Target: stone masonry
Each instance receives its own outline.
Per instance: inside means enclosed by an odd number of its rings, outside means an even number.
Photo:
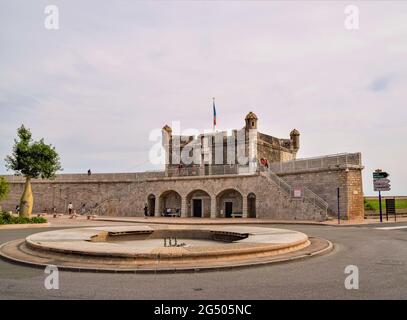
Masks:
[[[160,204],[163,200],[163,195],[174,192],[180,196],[180,203],[172,206],[179,206],[181,216],[192,216],[191,209],[191,194],[205,195],[209,199],[207,215],[213,218],[218,217],[223,217],[221,204],[225,202],[225,191],[234,190],[240,197],[240,202],[235,210],[241,212],[243,216],[265,218],[290,220],[295,219],[320,220],[322,213],[302,199],[294,199],[287,195],[264,174],[260,172],[252,175],[226,175],[195,177],[165,177],[164,171],[138,174],[95,174],[91,176],[76,174],[69,174],[59,175],[55,181],[43,180],[33,180],[32,184],[34,196],[34,212],[52,211],[53,206],[59,212],[67,212],[67,203],[72,202],[75,210],[79,213],[83,203],[87,210],[97,207],[97,213],[102,215],[125,216],[142,216],[145,204],[154,203],[154,215],[160,215]],[[340,200],[341,216],[351,219],[360,219],[364,217],[363,204],[363,193],[361,185],[361,169],[353,169],[339,168],[335,170],[322,170],[318,172],[308,172],[281,174],[281,177],[294,186],[307,186],[322,198],[329,203],[328,214],[335,217],[337,212],[336,189],[339,185],[341,196]],[[14,210],[23,191],[24,180],[18,177],[6,176],[11,186],[11,192],[9,198],[1,203],[5,211]],[[251,196],[255,199],[253,212],[248,212],[248,202]]]
[[[81,174],[61,174],[54,180],[31,180],[34,197],[34,212],[66,212],[68,204],[72,202],[77,213],[94,213],[102,215],[123,216],[142,216],[146,207],[149,215],[166,215],[188,217],[233,217],[266,218],[288,220],[323,220],[329,216],[336,217],[338,212],[338,204],[337,191],[339,187],[339,204],[341,219],[364,219],[364,210],[361,169],[363,169],[360,153],[336,155],[305,159],[295,159],[299,148],[299,132],[295,129],[291,131],[289,139],[280,139],[257,131],[257,116],[251,112],[245,117],[245,127],[240,130],[234,130],[232,136],[228,137],[225,132],[215,132],[205,136],[177,138],[168,125],[163,128],[163,147],[166,152],[165,171],[134,173],[100,174],[85,175]],[[5,176],[11,185],[11,194],[2,204],[4,210],[13,211],[18,203],[24,188],[24,179],[16,176]],[[183,162],[173,162],[174,150],[178,148],[173,140],[181,142],[181,148],[197,162],[190,164]],[[240,153],[247,159],[247,163],[233,162]],[[221,164],[216,163],[217,151],[216,140],[220,146]],[[186,149],[191,142],[197,149]],[[243,139],[237,139],[241,132],[245,135]],[[230,151],[230,138],[233,146]]]

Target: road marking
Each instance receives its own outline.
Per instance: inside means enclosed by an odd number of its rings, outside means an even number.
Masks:
[[[382,230],[392,230],[403,229],[407,229],[407,226],[397,226],[395,227],[385,227],[375,228],[373,229]]]

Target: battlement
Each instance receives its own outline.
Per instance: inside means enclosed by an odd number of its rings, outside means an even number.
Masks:
[[[258,118],[253,112],[249,112],[245,118],[245,126],[241,129],[232,130],[231,136],[225,131],[207,133],[196,136],[185,136],[173,135],[172,130],[167,124],[162,129],[163,141],[163,146],[166,154],[165,161],[167,175],[172,175],[177,170],[184,169],[183,172],[190,172],[194,175],[201,175],[210,174],[213,170],[209,169],[226,165],[233,165],[240,168],[244,166],[252,168],[257,166],[259,162],[267,165],[271,163],[294,160],[299,149],[299,139],[300,133],[295,129],[290,132],[290,137],[281,139],[264,133],[258,132],[257,128]]]

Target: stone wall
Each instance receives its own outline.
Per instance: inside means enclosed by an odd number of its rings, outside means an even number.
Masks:
[[[138,173],[77,175],[59,175],[54,181],[44,180],[33,180],[32,185],[34,196],[34,212],[51,211],[54,206],[58,212],[66,212],[68,203],[72,202],[75,210],[79,213],[83,203],[87,210],[95,207],[100,215],[125,216],[142,216],[149,197],[153,197],[155,205],[155,214],[159,216],[162,205],[163,197],[169,190],[178,193],[181,199],[181,215],[186,216],[192,216],[191,203],[194,194],[207,194],[204,204],[204,216],[221,217],[221,211],[224,206],[221,195],[228,190],[233,190],[241,195],[241,203],[236,203],[236,208],[242,209],[243,216],[247,216],[248,196],[252,193],[255,197],[255,209],[257,218],[319,220],[324,213],[302,199],[292,199],[290,195],[285,194],[265,173],[261,173],[242,175],[228,175],[185,177],[165,177],[163,172]],[[364,214],[361,169],[338,168],[335,169],[311,170],[278,174],[292,186],[306,186],[329,203],[329,209],[332,215],[337,214],[336,187],[340,188],[340,200],[341,216],[349,218],[362,218]],[[5,176],[10,183],[11,191],[9,198],[2,202],[3,210],[14,210],[18,203],[24,188],[24,181],[21,177]]]
[[[89,210],[107,199],[111,198],[115,200],[108,201],[111,205],[110,214],[114,215],[124,211],[115,209],[114,202],[121,202],[119,207],[123,206],[123,210],[130,211],[132,204],[127,202],[124,206],[125,200],[120,198],[137,189],[146,179],[163,176],[163,172],[145,172],[141,173],[125,173],[103,174],[62,174],[57,176],[55,180],[46,180],[36,179],[32,180],[32,187],[34,198],[33,212],[50,212],[55,207],[58,212],[67,212],[67,204],[72,201],[75,210],[79,213],[83,204],[85,204],[85,208]],[[17,204],[18,204],[24,188],[24,178],[16,176],[4,176],[10,184],[11,191],[9,197],[2,202],[3,210],[10,211],[14,211]]]
[[[296,172],[284,173],[278,173],[279,176],[293,186],[305,186],[329,203],[330,214],[336,217],[338,212],[338,206],[337,189],[339,186],[339,206],[341,218],[352,219],[363,219],[364,215],[364,211],[363,196],[361,168],[355,167],[345,167],[304,170]]]

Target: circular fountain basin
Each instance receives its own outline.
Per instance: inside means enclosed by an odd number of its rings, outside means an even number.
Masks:
[[[209,227],[199,226],[171,226],[167,225],[151,226],[143,225],[141,226],[117,226],[69,229],[37,233],[29,236],[25,239],[11,242],[2,246],[0,250],[2,256],[15,261],[42,266],[50,264],[69,269],[108,271],[180,271],[252,265],[259,263],[266,263],[281,256],[308,249],[311,242],[306,234],[292,230],[256,227],[236,226]]]

